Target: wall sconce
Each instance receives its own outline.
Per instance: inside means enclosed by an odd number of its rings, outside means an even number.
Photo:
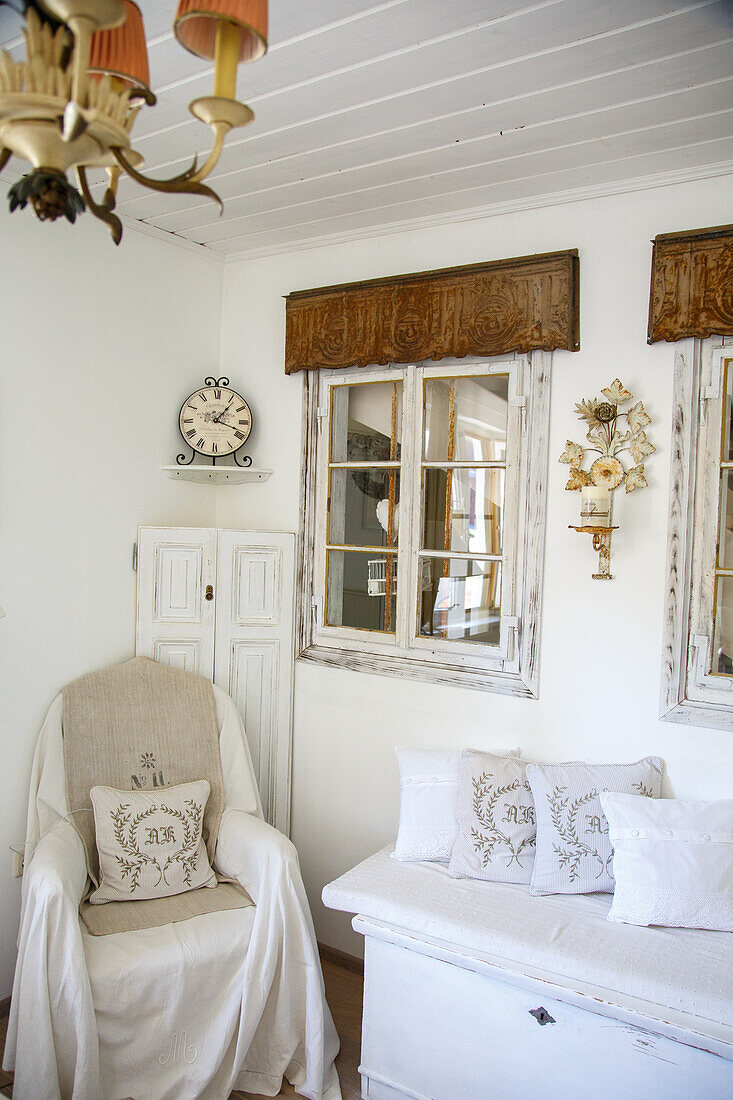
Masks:
[[[568,440],[559,461],[570,466],[566,490],[581,492],[580,526],[570,525],[570,529],[591,534],[594,549],[599,555],[598,572],[592,574],[593,579],[613,579],[610,570],[611,535],[619,527],[612,524],[612,493],[623,484],[627,494],[647,486],[643,461],[657,449],[647,438],[645,428],[652,422],[640,401],[622,410],[634,397],[617,379],[601,392],[601,398],[584,400],[575,405],[576,414],[588,425],[585,446]],[[634,465],[627,468],[618,455],[629,453]],[[588,470],[582,469],[586,456],[598,455],[592,462]]]

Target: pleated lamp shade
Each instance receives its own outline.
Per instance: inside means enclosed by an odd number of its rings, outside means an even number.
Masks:
[[[187,50],[200,57],[211,60],[215,59],[217,25],[222,21],[232,23],[242,28],[239,56],[239,63],[255,60],[264,54],[267,48],[268,10],[267,0],[180,0],[173,29],[179,41]]]
[[[137,4],[130,0],[123,0],[126,11],[126,20],[121,26],[95,32],[91,38],[89,73],[97,78],[107,74],[122,81],[132,89],[133,96],[141,96],[149,103],[155,103],[155,97],[149,87],[150,79],[147,49],[142,16]]]

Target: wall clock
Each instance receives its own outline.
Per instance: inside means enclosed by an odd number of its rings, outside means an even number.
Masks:
[[[179,412],[179,429],[185,442],[192,450],[190,459],[184,453],[177,456],[177,465],[190,465],[197,454],[212,458],[213,465],[222,457],[231,456],[237,466],[250,467],[253,460],[249,457],[239,458],[238,453],[249,437],[253,426],[253,417],[251,409],[244,397],[231,387],[227,377],[218,378],[206,377],[203,387],[193,391],[184,401]]]

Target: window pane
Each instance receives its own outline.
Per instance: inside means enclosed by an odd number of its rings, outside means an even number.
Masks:
[[[501,553],[505,472],[504,468],[450,469],[428,469],[423,472],[423,547],[427,549],[496,554]]]
[[[424,460],[429,461],[505,461],[508,393],[509,380],[507,375],[493,375],[484,377],[443,378],[426,380],[424,388]]]
[[[733,675],[733,578],[725,577],[718,577],[716,587],[716,598],[715,621],[712,658],[712,672]]]
[[[725,366],[725,383],[723,397],[723,411],[722,446],[721,457],[723,461],[733,461],[733,372],[730,359]]]
[[[344,469],[335,468],[330,471],[329,522],[329,542],[333,544],[359,546],[394,546],[397,542],[399,523],[399,470],[367,469]]]
[[[401,447],[402,382],[396,381],[381,383],[367,383],[332,387],[331,393],[331,447],[330,458],[332,462],[354,461],[367,463],[377,461],[399,460]]]
[[[733,568],[733,471],[725,470],[721,474],[721,485],[719,521],[718,563],[720,568]]]
[[[418,603],[420,636],[454,640],[478,642],[495,646],[499,645],[501,589],[501,563],[473,561],[458,559],[433,559],[421,558]]]
[[[377,556],[373,553],[353,551],[329,551],[327,557],[327,591],[326,624],[333,626],[341,626],[394,633],[396,621],[396,571],[397,555],[387,555]],[[391,575],[387,563],[392,564]]]

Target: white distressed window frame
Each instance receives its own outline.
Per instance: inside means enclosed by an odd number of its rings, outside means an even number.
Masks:
[[[714,592],[718,534],[721,430],[724,404],[722,369],[724,360],[733,358],[733,338],[712,337],[706,340],[688,339],[675,344],[674,393],[666,595],[660,701],[660,719],[684,724],[733,730],[733,678],[710,673],[714,617]]]
[[[552,352],[534,352],[527,355],[498,356],[484,361],[470,358],[412,365],[413,378],[508,371],[510,375],[510,435],[515,433],[517,458],[507,455],[507,495],[512,491],[515,522],[507,537],[507,555],[501,580],[513,604],[509,609],[503,593],[501,649],[451,641],[442,642],[403,635],[390,639],[377,632],[323,626],[327,449],[329,429],[328,406],[323,406],[323,387],[359,381],[391,379],[406,367],[304,372],[301,537],[301,577],[298,616],[298,659],[357,670],[467,686],[483,690],[534,698],[538,696],[538,664],[545,529],[550,391]],[[403,396],[403,464],[420,463],[422,401],[417,399],[418,384],[407,383]],[[410,555],[409,592],[403,599],[412,601],[416,586],[417,555]],[[403,627],[411,620],[404,610],[398,617]],[[417,516],[412,516],[413,538],[417,541]],[[515,550],[511,560],[507,557],[513,539]]]

